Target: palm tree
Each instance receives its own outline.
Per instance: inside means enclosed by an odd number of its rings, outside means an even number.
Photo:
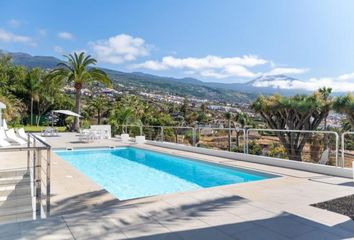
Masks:
[[[39,101],[39,97],[42,79],[41,78],[42,73],[40,69],[38,68],[34,68],[28,72],[23,85],[23,90],[26,95],[30,98],[30,123],[32,126],[33,122],[33,108],[34,102],[38,102]]]
[[[236,114],[234,119],[236,123],[237,123],[242,127],[240,128],[244,129],[246,125],[250,123],[250,119],[248,115],[242,112],[240,112]],[[236,131],[236,145],[239,146],[239,132],[237,128]]]
[[[101,122],[101,117],[103,113],[107,108],[108,103],[107,98],[101,95],[91,100],[89,104],[90,108],[94,109],[97,113],[97,124],[100,124]]]
[[[76,113],[80,114],[81,108],[81,91],[84,86],[90,83],[95,81],[103,84],[108,87],[112,86],[111,82],[104,71],[89,66],[94,65],[98,62],[88,54],[86,57],[84,51],[79,54],[76,53],[63,56],[68,60],[66,62],[62,62],[57,65],[58,67],[51,72],[52,77],[58,80],[70,82],[74,83],[74,87],[76,92],[76,100],[75,109]],[[78,131],[80,126],[79,117],[76,117],[73,126],[73,130]]]
[[[124,133],[127,133],[128,127],[127,129],[127,125],[141,125],[141,120],[137,118],[134,112],[131,108],[121,107],[117,107],[112,110],[110,114],[109,123],[111,124],[115,131],[117,131],[121,126]]]

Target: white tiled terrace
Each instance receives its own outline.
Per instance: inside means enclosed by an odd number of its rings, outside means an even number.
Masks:
[[[346,216],[309,206],[311,204],[336,198],[354,193],[354,184],[352,179],[329,176],[320,174],[210,156],[158,147],[145,144],[137,147],[233,166],[246,168],[281,175],[281,177],[255,182],[236,184],[180,193],[170,194],[130,200],[120,201],[54,154],[52,156],[52,215],[49,219],[38,221],[16,222],[0,225],[0,239],[194,239],[313,239],[354,239],[354,222]],[[75,134],[66,133],[57,138],[48,138],[48,143],[55,148],[109,146],[123,146],[118,140],[104,140],[91,143],[77,143]],[[5,153],[0,154],[0,166],[19,166],[25,162],[19,160],[24,153],[13,154]]]

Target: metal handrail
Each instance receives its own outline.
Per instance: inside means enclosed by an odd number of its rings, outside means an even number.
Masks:
[[[31,194],[36,204],[33,205],[34,209],[34,218],[47,218],[50,214],[50,203],[51,181],[51,173],[50,169],[51,165],[51,146],[35,135],[31,133],[27,133],[27,146],[19,146],[1,147],[0,152],[18,152],[27,151],[27,169],[30,173],[31,183]],[[41,186],[42,182],[45,183],[45,194]],[[46,209],[43,209],[43,204],[42,200],[45,200],[46,203]],[[42,151],[46,151],[47,155],[46,157],[42,157]],[[42,160],[45,160],[45,164],[42,164]],[[42,174],[46,177],[42,179]],[[45,199],[44,199],[43,195],[45,195]]]
[[[164,128],[185,129],[193,129],[193,146],[197,147],[196,138],[197,133],[196,131],[204,129],[209,129],[218,130],[243,132],[243,139],[244,141],[243,152],[248,155],[249,137],[249,132],[253,131],[274,132],[286,132],[309,133],[314,133],[331,134],[335,136],[335,155],[336,167],[344,167],[344,150],[342,150],[342,157],[341,162],[339,161],[340,141],[340,137],[338,133],[334,131],[329,131],[307,130],[301,130],[279,129],[273,129],[251,128],[246,129],[237,127],[231,128],[214,127],[202,126],[197,126],[193,127],[187,126],[172,126],[140,125],[118,125],[124,127],[139,127],[141,130],[141,134],[143,134],[142,129],[150,127],[153,128],[161,128],[161,138],[158,140],[164,142],[163,133]],[[342,147],[344,146],[343,142],[346,134],[354,134],[354,132],[347,132],[342,134],[341,138],[342,142]]]
[[[335,148],[336,146],[335,153],[336,167],[340,166],[339,165],[339,159],[338,155],[339,149],[339,135],[337,132],[331,131],[327,131],[309,130],[296,130],[278,129],[263,129],[251,128],[246,130],[246,153],[248,154],[249,135],[250,130],[251,131],[276,132],[288,132],[307,133],[316,133],[331,134],[335,135],[336,139],[336,143]],[[341,167],[344,167],[344,161],[341,165]]]
[[[345,136],[348,135],[353,135],[354,133],[354,132],[348,131],[343,133],[342,132],[341,139],[341,154],[343,167],[345,164]]]

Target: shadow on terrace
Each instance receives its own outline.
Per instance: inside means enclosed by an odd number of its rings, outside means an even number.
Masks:
[[[185,203],[176,204],[172,197],[170,203],[156,199],[141,199],[137,202],[113,200],[94,204],[90,203],[88,199],[102,195],[108,194],[104,191],[96,191],[85,194],[79,195],[56,202],[52,207],[53,212],[52,218],[46,220],[1,225],[0,232],[4,236],[17,238],[16,232],[31,239],[40,239],[40,236],[59,236],[63,239],[117,239],[254,239],[345,239],[354,237],[353,223],[349,221],[331,227],[282,211],[266,211],[254,205],[249,201],[238,196],[219,197],[209,200],[183,201],[186,199],[174,199]]]

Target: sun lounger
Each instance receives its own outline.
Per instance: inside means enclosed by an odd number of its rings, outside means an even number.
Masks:
[[[28,140],[28,136],[24,129],[25,128],[19,128],[21,129],[17,129],[17,135],[21,138],[27,141]],[[37,138],[43,141],[45,141],[47,140],[43,137],[36,135],[35,134],[36,138]],[[30,141],[33,142],[33,140],[34,139],[30,138]]]
[[[6,137],[5,131],[1,126],[0,128],[0,146],[4,147],[12,145],[7,141],[7,135]]]
[[[4,147],[11,146],[11,144],[7,141],[4,139],[0,137],[0,147]]]
[[[13,128],[6,131],[6,138],[7,136],[6,140],[7,140],[18,143],[18,144],[22,145],[27,143],[28,142],[23,139],[18,137],[17,137]],[[4,131],[3,129],[2,131]]]
[[[29,139],[28,138],[28,136],[25,132],[23,128],[19,128],[21,129],[17,129],[17,133],[19,137],[25,140]]]

